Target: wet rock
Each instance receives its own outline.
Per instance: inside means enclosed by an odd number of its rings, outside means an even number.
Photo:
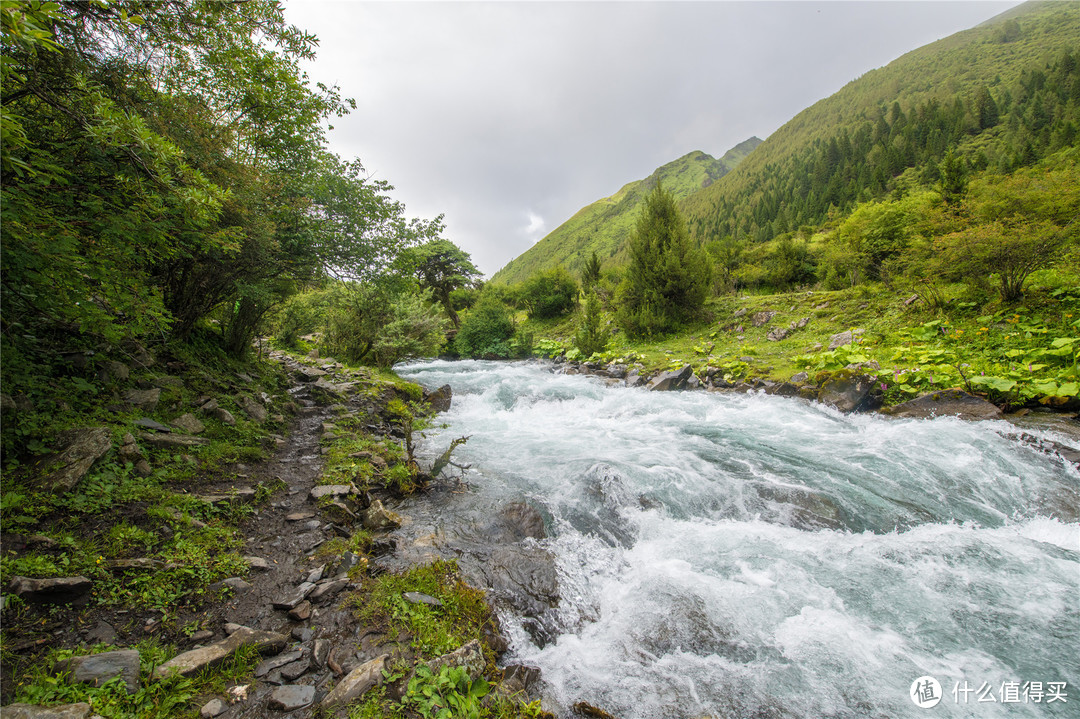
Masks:
[[[332,646],[328,639],[316,639],[313,646],[312,655],[312,660],[316,667],[321,669],[326,666]]]
[[[428,403],[431,407],[432,411],[439,413],[449,411],[452,404],[452,388],[448,383],[428,394],[426,398]]]
[[[83,599],[92,587],[92,580],[82,576],[55,578],[43,578],[37,579],[18,576],[13,576],[8,585],[8,591],[27,601],[45,603],[69,603]]]
[[[305,621],[311,617],[312,613],[312,605],[310,601],[304,600],[288,612],[288,617],[295,621]]]
[[[303,654],[302,650],[298,650],[280,654],[275,657],[260,662],[255,668],[254,673],[254,677],[263,677],[275,670],[297,661],[302,658]]]
[[[854,330],[849,330],[832,335],[829,342],[828,349],[831,351],[843,346],[854,343],[858,337],[863,333],[863,329],[856,329]]]
[[[389,654],[384,654],[356,668],[338,682],[322,701],[320,706],[326,709],[330,709],[336,706],[349,704],[382,681],[382,673],[389,658]]]
[[[750,501],[751,511],[760,515],[763,520],[807,530],[822,529],[838,529],[843,527],[843,519],[840,509],[829,495],[805,487],[764,482],[750,482],[747,486],[753,489],[762,502]]]
[[[601,709],[585,702],[578,702],[573,705],[573,710],[576,715],[590,719],[616,719],[616,717]]]
[[[692,367],[688,364],[676,371],[662,372],[649,383],[647,388],[651,391],[677,391],[685,388],[688,379],[693,373]]]
[[[183,653],[158,666],[154,671],[154,678],[161,678],[175,672],[185,676],[190,676],[227,658],[243,646],[253,646],[262,654],[275,654],[283,650],[288,640],[286,636],[273,632],[255,630],[245,627],[239,627],[226,639],[199,649],[194,649]]]
[[[385,508],[379,500],[374,500],[368,508],[361,513],[361,520],[365,529],[372,531],[395,529],[401,526],[402,518],[395,513]]]
[[[478,528],[487,540],[492,544],[508,544],[519,541],[527,537],[531,537],[535,539],[543,539],[547,536],[543,517],[537,509],[524,502],[516,502],[505,505],[492,520]]]
[[[331,598],[343,590],[349,583],[348,579],[343,578],[341,579],[328,580],[318,586],[311,593],[309,597],[312,602],[319,602]]]
[[[507,665],[503,670],[503,678],[498,687],[499,694],[508,699],[526,700],[530,698],[534,689],[538,686],[541,676],[541,670],[534,666],[518,664]]]
[[[40,460],[35,464],[37,471],[45,476],[39,482],[57,493],[66,492],[73,488],[85,475],[97,460],[106,454],[112,446],[111,433],[107,427],[97,427],[62,431],[58,436],[59,451]]]
[[[646,384],[647,380],[643,377],[637,369],[633,369],[628,372],[624,381],[625,386],[630,387],[638,387]]]
[[[558,603],[558,581],[553,557],[545,548],[518,544],[496,547],[481,561],[466,569],[470,573],[476,573],[481,584],[491,589],[493,595],[513,607],[526,617],[539,617]]]
[[[124,392],[123,397],[124,402],[146,412],[154,412],[160,399],[161,388],[153,388],[151,389],[131,389]]]
[[[253,399],[245,395],[237,398],[237,404],[252,420],[258,424],[263,424],[267,419],[268,414],[265,408]]]
[[[281,668],[280,673],[281,677],[286,681],[294,681],[308,672],[311,666],[311,660],[306,657],[291,663]],[[313,632],[309,629],[304,629],[303,632],[309,635]]]
[[[304,582],[289,592],[275,600],[272,603],[275,608],[285,610],[291,610],[298,606],[310,594],[314,591],[316,585],[308,582]]]
[[[220,699],[216,698],[203,705],[200,710],[200,719],[213,719],[226,711],[229,706]]]
[[[415,604],[426,604],[431,606],[442,607],[443,603],[436,598],[419,592],[405,592],[402,597],[408,602]]]
[[[882,413],[891,416],[909,418],[927,418],[949,416],[955,416],[962,419],[975,420],[1000,419],[1004,416],[999,408],[983,399],[968,394],[958,389],[947,389],[922,395],[905,403],[882,409]]]
[[[92,709],[90,703],[79,703],[69,704],[47,707],[25,704],[10,704],[3,707],[3,719],[89,719]]]
[[[854,374],[850,372],[842,371],[834,374],[823,382],[818,394],[818,401],[835,408],[842,412],[848,413],[868,408],[871,391],[875,387],[876,379],[868,376]]]
[[[290,634],[294,640],[303,643],[310,641],[313,637],[313,632],[310,628],[304,627],[294,627]]]
[[[186,413],[174,419],[169,423],[174,427],[180,429],[185,433],[191,435],[197,435],[205,431],[205,427],[192,413]]]
[[[775,311],[761,311],[753,314],[751,317],[751,322],[754,327],[761,327],[767,324],[776,316],[777,312]]]
[[[139,674],[140,662],[138,649],[107,652],[91,655],[73,657],[57,664],[56,669],[58,673],[70,673],[68,680],[69,684],[87,683],[97,687],[117,677],[121,677],[125,684],[128,694],[135,694],[139,688]]]
[[[269,708],[285,712],[295,711],[309,706],[314,702],[315,692],[315,687],[310,685],[284,685],[274,690],[270,697]]]
[[[206,445],[210,443],[209,439],[202,438],[194,436],[175,433],[167,434],[153,434],[146,432],[141,432],[139,436],[145,443],[152,447],[164,449],[187,449]]]

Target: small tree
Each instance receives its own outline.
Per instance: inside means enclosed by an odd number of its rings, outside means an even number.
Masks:
[[[607,345],[609,333],[603,326],[602,321],[601,304],[595,291],[590,290],[587,295],[580,319],[577,333],[574,339],[574,345],[584,357],[588,357],[595,353],[603,352]]]
[[[576,305],[579,291],[578,285],[568,271],[560,265],[552,269],[536,273],[522,285],[519,299],[528,312],[530,318],[541,319],[556,317],[572,311]]]
[[[515,328],[508,308],[495,298],[485,293],[481,297],[465,318],[455,338],[455,347],[459,354],[468,357],[508,357],[511,353],[509,342],[514,335]]]
[[[668,331],[701,308],[707,295],[710,281],[710,269],[705,253],[691,243],[685,220],[677,208],[674,196],[658,184],[648,196],[634,232],[628,242],[630,260],[620,293],[618,315],[619,323],[630,336],[644,336]]]
[[[957,209],[967,191],[968,181],[968,174],[965,162],[950,148],[947,152],[940,166],[940,181],[939,188],[942,196],[948,206]]]
[[[595,288],[600,281],[601,277],[601,265],[597,253],[593,251],[589,259],[587,259],[582,270],[582,289],[587,292]]]
[[[414,276],[422,288],[430,289],[439,301],[456,329],[460,325],[460,321],[454,308],[451,296],[454,291],[468,286],[482,274],[472,263],[470,255],[446,239],[435,239],[415,247],[406,249],[398,259],[406,274]]]

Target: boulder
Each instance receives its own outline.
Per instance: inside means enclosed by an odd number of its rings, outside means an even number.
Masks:
[[[788,337],[791,331],[789,329],[779,328],[773,328],[767,333],[766,338],[769,341],[778,342]]]
[[[105,427],[74,429],[61,432],[58,437],[59,451],[38,461],[36,465],[41,473],[45,475],[41,481],[42,485],[60,493],[68,492],[82,479],[96,461],[105,455],[112,447],[111,431]]]
[[[693,374],[693,368],[688,364],[678,370],[665,372],[661,373],[650,382],[647,387],[649,391],[675,391],[684,389],[690,376]]]
[[[82,576],[37,579],[18,576],[13,576],[8,585],[8,591],[27,601],[46,603],[69,603],[84,598],[92,586],[92,580]]]
[[[135,694],[139,688],[139,679],[140,659],[138,650],[130,649],[76,657],[57,663],[57,672],[70,673],[69,683],[89,683],[98,688],[115,677],[121,677],[125,683],[128,694]]]
[[[818,393],[818,401],[833,407],[842,412],[848,413],[869,408],[871,393],[877,382],[875,378],[846,371],[841,371],[834,374],[824,381]]]
[[[268,415],[266,409],[252,398],[245,396],[241,396],[237,398],[237,404],[252,420],[258,424],[263,424],[267,419]]]
[[[427,400],[433,411],[439,413],[448,411],[451,407],[452,401],[452,389],[449,384],[445,384],[427,395]]]
[[[955,416],[962,419],[973,420],[1000,419],[1004,415],[999,408],[987,401],[957,389],[946,389],[925,394],[907,402],[883,409],[882,413],[892,416],[910,418],[927,418],[947,416]]]
[[[385,508],[379,500],[374,500],[368,508],[361,513],[361,520],[364,528],[372,531],[394,529],[400,527],[402,523],[402,518],[395,513]]]
[[[761,311],[751,315],[751,322],[754,327],[761,327],[769,323],[777,313],[776,311]]]
[[[852,343],[863,333],[863,329],[856,329],[854,330],[849,330],[832,335],[827,349],[831,351]]]
[[[330,709],[339,705],[348,705],[369,690],[382,682],[384,669],[389,658],[389,654],[383,654],[353,670],[338,682],[322,701],[320,706],[326,709]]]
[[[184,676],[190,676],[215,665],[231,656],[243,646],[253,646],[262,654],[275,654],[283,650],[289,640],[286,636],[278,633],[251,629],[247,627],[238,627],[228,638],[210,645],[183,653],[158,666],[154,671],[153,677],[160,679],[172,673],[178,673]]]
[[[127,403],[137,408],[146,412],[153,412],[156,408],[160,398],[161,388],[143,389],[131,389],[126,391],[123,395],[123,400]]]
[[[177,428],[189,435],[197,435],[201,433],[205,430],[205,426],[191,413],[186,413],[174,419],[170,423],[172,426]]]
[[[315,697],[315,687],[310,685],[284,685],[275,689],[269,698],[269,707],[280,711],[289,712],[304,708],[312,704]]]
[[[90,704],[81,702],[72,704],[59,705],[47,707],[25,704],[10,704],[3,707],[3,719],[87,719],[91,714],[92,708]]]

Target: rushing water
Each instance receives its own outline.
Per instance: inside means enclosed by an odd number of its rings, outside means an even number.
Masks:
[[[1019,439],[1009,423],[892,419],[871,415],[845,416],[817,404],[764,395],[661,393],[607,386],[598,378],[559,375],[536,363],[436,362],[399,367],[399,373],[431,388],[450,383],[455,394],[443,428],[427,432],[422,451],[434,458],[455,436],[471,436],[454,456],[468,465],[469,490],[440,511],[461,518],[522,498],[548,516],[548,548],[556,555],[560,596],[555,639],[539,647],[512,616],[507,618],[515,659],[543,669],[545,703],[564,714],[574,702],[585,701],[624,719],[671,717],[977,717],[1080,716],[1080,528],[1076,521],[1080,472]],[[915,678],[936,677],[944,696],[936,707],[922,710],[908,695]],[[1037,435],[1075,446],[1075,439],[1038,430]]]

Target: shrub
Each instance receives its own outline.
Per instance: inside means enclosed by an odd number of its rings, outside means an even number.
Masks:
[[[470,357],[507,357],[512,353],[508,342],[514,335],[515,328],[507,307],[493,297],[485,293],[465,318],[455,339],[455,347],[460,355]]]
[[[559,265],[551,270],[539,272],[526,281],[521,288],[520,301],[527,310],[530,318],[545,319],[563,315],[573,310],[576,304],[579,289],[577,284],[569,272]]]

